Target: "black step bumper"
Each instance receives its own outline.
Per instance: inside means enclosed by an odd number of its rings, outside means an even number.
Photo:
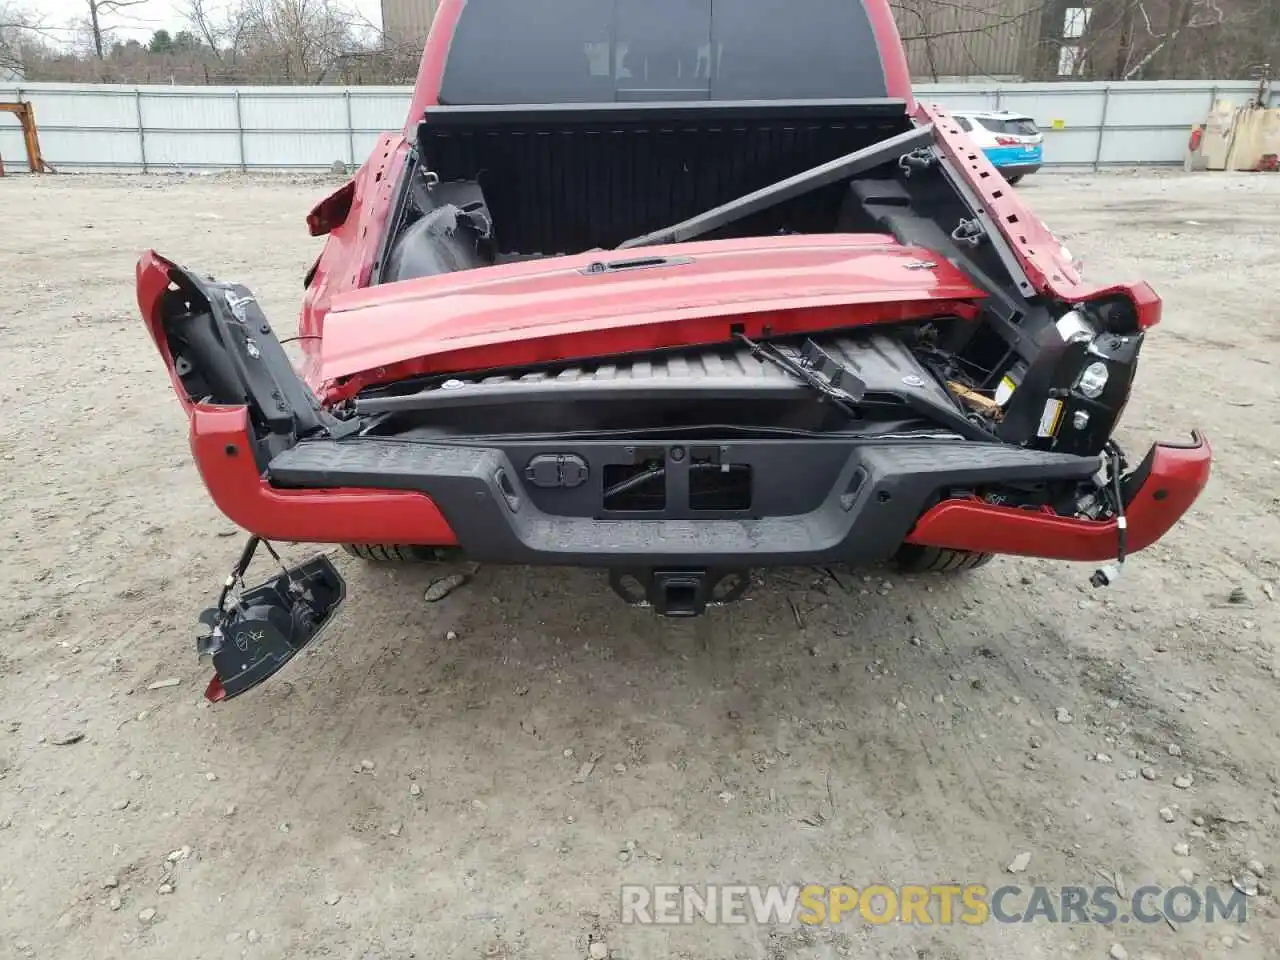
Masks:
[[[727,461],[750,468],[758,488],[750,510],[692,511],[686,498],[694,459],[678,444],[659,444],[668,495],[666,506],[656,511],[617,512],[603,509],[602,462],[635,452],[634,444],[568,444],[587,466],[585,482],[562,496],[535,488],[525,478],[525,450],[437,445],[366,437],[340,441],[304,441],[272,459],[267,472],[275,488],[413,491],[431,498],[469,559],[492,562],[619,567],[678,565],[737,568],[819,562],[862,562],[886,559],[897,550],[923,512],[945,495],[1002,485],[1085,479],[1097,472],[1099,459],[1038,452],[1000,444],[945,439],[925,441],[748,441],[722,446]]]

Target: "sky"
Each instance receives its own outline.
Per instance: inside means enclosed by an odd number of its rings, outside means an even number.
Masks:
[[[146,41],[156,29],[166,29],[172,32],[187,28],[173,0],[146,0],[146,2],[114,14],[103,14],[102,27],[111,29],[113,39],[127,40],[131,38]],[[41,17],[48,26],[61,27],[88,14],[86,0],[6,0],[0,0],[0,5],[9,5],[26,9]],[[349,0],[356,9],[373,24],[381,25],[379,0]],[[60,30],[55,36],[64,36]]]

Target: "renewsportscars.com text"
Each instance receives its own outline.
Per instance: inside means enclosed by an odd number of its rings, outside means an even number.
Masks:
[[[627,885],[621,889],[621,922],[630,924],[735,923],[823,925],[845,923],[934,925],[1004,923],[1096,924],[1135,923],[1245,922],[1247,909],[1247,896],[1233,888],[1180,886],[1169,888],[1142,886],[1125,896],[1114,886],[1025,887],[1010,885],[991,888],[981,884],[874,884],[860,889],[845,885],[675,885]]]

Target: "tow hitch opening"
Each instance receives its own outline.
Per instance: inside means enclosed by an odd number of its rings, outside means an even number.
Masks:
[[[701,615],[707,607],[733,602],[741,598],[750,583],[749,571],[712,569],[677,569],[612,570],[609,576],[611,588],[626,602],[635,606],[652,607],[658,615],[666,617],[693,617]]]

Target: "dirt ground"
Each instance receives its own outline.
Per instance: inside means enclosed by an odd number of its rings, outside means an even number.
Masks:
[[[1126,173],[1033,177],[1019,188],[1097,278],[1147,278],[1166,299],[1165,323],[1150,338],[1121,436],[1133,451],[1201,426],[1218,453],[1211,487],[1173,535],[1128,563],[1122,583],[1098,594],[1081,566],[1006,559],[954,580],[806,569],[770,572],[742,603],[687,624],[623,607],[594,572],[489,568],[437,605],[423,602],[432,570],[374,568],[339,554],[349,601],[324,643],[254,694],[215,708],[202,702],[209,667],[196,663],[193,625],[241,547],[237,532],[210,504],[187,454],[184,418],[135,312],[132,265],[145,247],[254,288],[279,330],[292,331],[303,274],[319,249],[302,218],[331,178],[11,178],[0,181],[0,401],[0,522],[7,553],[0,571],[0,958],[582,958],[609,950],[614,958],[832,958],[1280,957],[1280,922],[1269,885],[1280,868],[1280,423],[1280,177]],[[898,925],[622,925],[619,920],[622,883],[946,883],[1177,886],[1189,868],[1197,885],[1257,884],[1246,923]],[[1024,873],[1006,871],[1019,854],[1031,854]]]

